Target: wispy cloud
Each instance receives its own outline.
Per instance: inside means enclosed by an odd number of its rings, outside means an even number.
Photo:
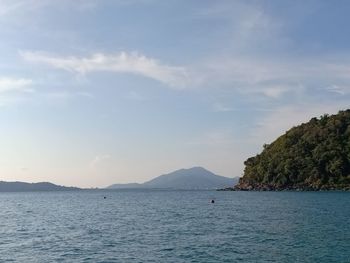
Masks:
[[[263,6],[258,3],[253,4],[246,1],[223,1],[217,2],[213,1],[209,6],[199,10],[196,17],[200,19],[213,20],[224,25],[224,28],[221,32],[225,38],[223,45],[230,43],[230,48],[225,47],[225,51],[235,52],[239,54],[242,52],[273,48],[277,45],[280,45],[287,40],[283,37],[284,27],[283,21],[268,13]]]
[[[58,100],[64,100],[71,99],[77,97],[82,97],[90,99],[92,99],[94,98],[93,94],[92,94],[88,92],[80,92],[62,91],[55,91],[57,92],[53,92],[45,93],[44,96],[49,99]]]
[[[15,14],[22,13],[28,16],[28,12],[33,11],[39,10],[43,8],[48,7],[54,8],[61,7],[74,8],[78,10],[90,10],[96,7],[98,1],[94,0],[77,0],[73,1],[65,0],[58,1],[46,0],[0,0],[0,17],[5,16],[9,16]]]
[[[182,67],[166,65],[155,59],[147,57],[136,52],[121,52],[117,54],[110,54],[96,53],[88,57],[77,57],[73,56],[67,57],[61,57],[52,55],[42,52],[21,51],[20,54],[24,59],[30,62],[40,63],[48,65],[52,67],[80,74],[87,74],[93,72],[103,71],[121,73],[129,73],[139,75],[156,80],[175,88],[181,88],[186,87],[188,80],[188,75],[186,69]]]
[[[108,160],[111,159],[111,155],[107,154],[103,154],[105,155],[99,155],[95,156],[95,158],[89,163],[89,167],[92,169],[94,169],[103,162]]]
[[[236,110],[233,108],[218,102],[216,103],[214,103],[212,107],[214,112],[230,112]]]
[[[301,123],[308,122],[311,118],[315,117],[319,117],[324,114],[335,114],[340,110],[348,108],[348,103],[345,101],[340,101],[338,102],[334,102],[327,105],[316,103],[312,104],[302,105],[285,106],[277,108],[273,111],[269,112],[262,117],[260,119],[253,128],[249,137],[253,143],[261,146],[265,143],[270,143],[278,137],[284,134],[288,130],[294,126],[300,125]]]
[[[349,85],[346,86],[342,85],[332,85],[327,87],[326,90],[328,90],[330,92],[335,93],[341,95],[345,95],[350,93],[350,82]]]
[[[202,76],[200,85],[204,87],[219,87],[234,90],[245,95],[261,95],[267,98],[278,100],[284,97],[291,99],[306,96],[309,89],[319,89],[323,86],[328,86],[327,90],[340,94],[347,94],[350,86],[350,80],[349,75],[344,72],[350,72],[350,66],[343,62],[334,60],[332,64],[328,63],[326,58],[301,58],[297,60],[287,56],[282,60],[272,57],[267,59],[258,56],[253,59],[248,57],[234,56],[218,57],[207,60],[197,64],[196,74]]]
[[[6,16],[11,16],[15,14],[22,13],[27,15],[28,12],[39,9],[55,2],[48,0],[0,0],[0,18]]]
[[[291,21],[272,10],[266,5],[258,1],[223,1],[211,3],[198,11],[197,19],[203,19],[208,22],[215,22],[222,27],[217,32],[221,39],[225,39],[221,49],[217,49],[216,54],[208,54],[212,57],[205,58],[197,64],[197,69],[201,77],[201,85],[204,86],[229,88],[245,95],[259,97],[259,95],[275,101],[286,98],[292,99],[294,95],[299,97],[302,92],[307,93],[309,88],[329,86],[336,83],[338,88],[330,90],[339,94],[344,92],[343,86],[350,84],[349,73],[349,64],[344,59],[347,55],[340,58],[338,54],[319,55],[315,56],[305,53],[300,57],[300,47],[290,30],[293,26],[299,26],[296,21]],[[303,7],[299,2],[292,6],[298,10]],[[305,14],[296,14],[303,18]]]
[[[0,77],[0,93],[8,92],[13,91],[31,92],[34,90],[29,87],[33,84],[33,81],[30,79],[20,78]]]
[[[22,7],[24,3],[20,1],[18,2],[14,2],[0,1],[0,17],[3,16],[4,16]]]
[[[263,88],[261,92],[266,96],[272,98],[276,98],[276,99],[282,96],[283,92],[284,93],[291,89],[290,88],[285,86],[277,86],[273,87],[267,87]]]

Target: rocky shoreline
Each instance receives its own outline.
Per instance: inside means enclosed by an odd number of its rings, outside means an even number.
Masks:
[[[350,191],[350,186],[348,185],[334,185],[336,184],[329,185],[331,184],[325,185],[307,185],[303,184],[297,185],[282,185],[260,184],[254,184],[240,183],[232,187],[228,187],[223,189],[218,189],[218,191]]]

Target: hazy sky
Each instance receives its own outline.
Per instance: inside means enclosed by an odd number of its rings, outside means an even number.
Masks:
[[[176,169],[202,166],[218,174],[230,177],[242,175],[244,159],[261,151],[263,143],[269,143],[292,126],[324,113],[335,113],[350,106],[350,1],[290,0],[261,1],[151,0],[0,0],[0,180],[37,182],[42,181],[86,187],[128,182],[141,182]]]

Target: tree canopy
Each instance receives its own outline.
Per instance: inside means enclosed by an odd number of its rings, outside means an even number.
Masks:
[[[326,114],[318,118],[313,118],[308,122],[292,128],[269,145],[265,144],[262,152],[254,157],[248,158],[245,162],[244,176],[240,180],[236,188],[240,190],[282,190],[286,189],[317,190],[335,190],[337,189],[350,190],[350,110],[344,110],[335,115],[330,116]]]

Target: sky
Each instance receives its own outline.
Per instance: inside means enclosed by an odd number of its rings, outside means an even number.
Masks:
[[[264,143],[270,143],[290,128],[326,113],[333,114],[350,107],[350,2],[345,0],[332,1],[324,0],[262,0],[258,1],[158,0],[0,0],[0,180],[33,182],[48,181],[58,184],[85,187],[103,187],[115,183],[143,182],[162,174],[182,168],[202,166],[217,174],[229,177],[243,176],[244,160],[261,152]]]

